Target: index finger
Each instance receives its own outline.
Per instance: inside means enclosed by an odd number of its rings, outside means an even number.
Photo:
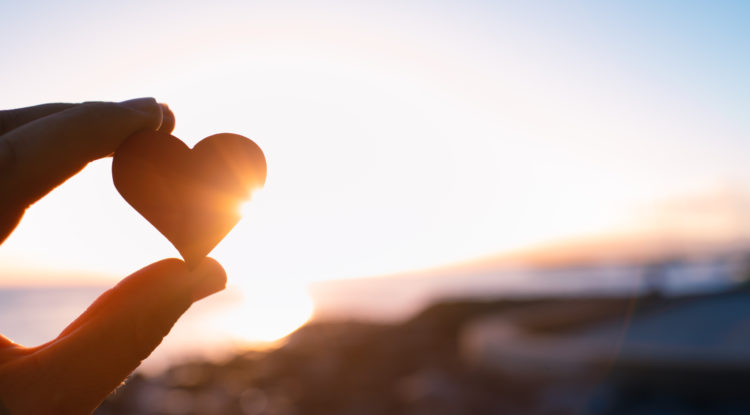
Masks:
[[[138,131],[159,129],[163,120],[163,108],[152,97],[120,103],[84,103],[25,124],[0,137],[0,192],[3,202],[0,210],[0,241],[10,231],[27,207],[83,168],[89,162],[112,153],[129,136]]]
[[[8,132],[20,126],[40,118],[71,108],[78,104],[62,103],[50,103],[34,106],[0,111],[0,135]]]

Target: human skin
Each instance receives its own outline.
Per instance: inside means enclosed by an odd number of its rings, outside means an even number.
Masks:
[[[223,289],[227,277],[220,264],[209,257],[191,272],[182,260],[172,258],[156,262],[132,274],[104,293],[80,316],[51,341],[37,347],[23,347],[0,334],[0,415],[49,414],[89,414],[157,347],[179,317],[196,301]],[[28,207],[84,168],[89,162],[112,154],[123,140],[137,131],[146,130],[173,131],[175,119],[170,109],[150,97],[122,102],[90,102],[79,104],[48,104],[0,112],[0,243],[10,235]]]

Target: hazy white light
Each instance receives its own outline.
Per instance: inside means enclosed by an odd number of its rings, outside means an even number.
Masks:
[[[274,342],[283,338],[308,321],[313,313],[313,302],[309,296],[304,290],[287,287],[282,284],[260,284],[241,286],[242,300],[236,306],[226,311],[217,322],[229,336],[238,342],[255,345],[265,343]]]

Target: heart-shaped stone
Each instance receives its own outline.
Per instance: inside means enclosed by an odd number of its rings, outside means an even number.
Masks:
[[[151,131],[145,131],[134,134],[121,144],[114,154],[112,170],[114,184],[124,199],[164,235],[178,250],[190,268],[196,267],[207,254],[221,241],[240,219],[239,204],[251,196],[252,190],[262,187],[266,178],[266,162],[262,150],[252,141],[237,134],[216,134],[202,140],[191,149],[179,139],[166,133]]]

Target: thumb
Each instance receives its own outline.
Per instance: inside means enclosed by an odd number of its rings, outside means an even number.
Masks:
[[[189,307],[193,302],[224,288],[227,276],[220,264],[211,258],[206,258],[194,271],[189,271],[184,262],[176,259],[163,260],[138,271],[125,279],[98,299],[54,341],[33,354],[45,373],[41,381],[50,383],[47,390],[56,390],[51,399],[59,398],[62,403],[89,405],[93,409],[133,371],[160,343],[176,321]]]

